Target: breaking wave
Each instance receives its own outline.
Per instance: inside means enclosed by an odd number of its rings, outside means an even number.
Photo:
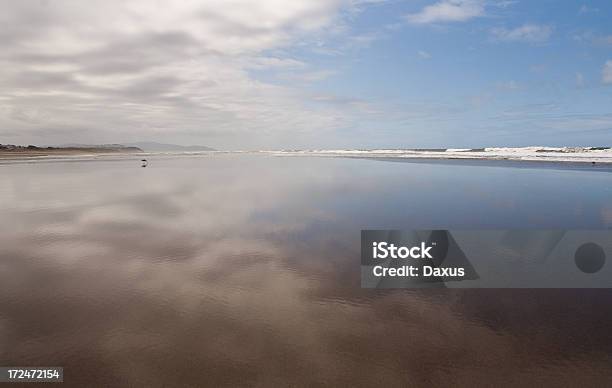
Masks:
[[[373,149],[369,150],[361,149],[303,150],[261,151],[281,156],[297,156],[301,155],[320,156],[339,156],[401,158],[461,159],[519,160],[532,161],[612,163],[612,149],[606,146],[588,147],[553,147],[532,146],[528,147],[498,147],[476,148],[429,148],[407,149]]]

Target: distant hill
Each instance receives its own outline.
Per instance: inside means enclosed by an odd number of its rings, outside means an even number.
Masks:
[[[40,146],[30,145],[26,146],[20,145],[0,144],[0,157],[13,156],[37,156],[60,155],[75,155],[95,153],[133,153],[142,152],[142,149],[134,146],[125,146],[116,144],[98,145],[86,145],[72,144],[52,147],[50,146]]]
[[[138,142],[134,143],[127,143],[123,146],[137,147],[147,152],[186,152],[209,151],[217,151],[213,148],[204,146],[195,145],[189,146],[184,146],[172,144],[168,144],[153,142]]]
[[[89,149],[114,150],[118,151],[123,150],[131,150],[144,151],[139,147],[135,146],[131,146],[119,144],[65,144],[58,147],[52,147],[55,148],[82,149]]]

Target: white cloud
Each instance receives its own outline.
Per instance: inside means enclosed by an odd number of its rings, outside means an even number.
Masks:
[[[602,73],[602,82],[606,84],[612,84],[612,60],[608,60],[605,64]]]
[[[420,58],[426,60],[431,58],[431,54],[425,51],[421,50],[419,50],[418,53],[417,53]]]
[[[539,64],[535,64],[530,66],[530,71],[536,73],[541,73],[547,70],[549,65],[540,63]]]
[[[276,69],[294,69],[307,67],[307,63],[290,58],[266,57],[261,57],[251,58],[245,66],[256,69],[267,69],[271,68]]]
[[[509,80],[511,81],[501,82],[497,83],[497,88],[501,90],[505,90],[510,91],[517,90],[521,88],[521,85],[515,81],[513,80]]]
[[[599,41],[600,42],[605,45],[612,45],[612,35],[608,35],[600,38]]]
[[[539,43],[547,41],[550,37],[554,29],[553,27],[548,25],[525,24],[521,26],[513,29],[500,28],[496,28],[491,31],[494,38],[501,41],[522,41],[534,43]]]
[[[581,88],[585,86],[585,82],[583,74],[579,72],[577,72],[576,75],[576,86],[579,88]]]
[[[284,79],[292,80],[304,83],[310,83],[322,81],[338,73],[333,70],[316,70],[312,71],[298,73],[293,72],[293,73],[281,75]]]
[[[444,22],[463,22],[485,14],[484,2],[480,0],[443,0],[434,4],[424,7],[420,12],[406,15],[406,19],[411,23],[416,24],[426,24]]]
[[[583,4],[579,9],[578,13],[580,14],[595,13],[599,12],[599,10],[598,8],[594,8]]]
[[[283,54],[283,49],[313,36],[324,38],[330,29],[340,24],[345,10],[363,6],[364,2],[355,0],[237,0],[229,2],[224,0],[166,2],[111,0],[92,3],[69,0],[51,1],[24,0],[4,3],[0,19],[0,39],[3,43],[0,61],[0,137],[22,143],[109,142],[149,139],[182,142],[196,141],[222,147],[248,147],[251,142],[261,142],[287,136],[289,132],[300,133],[328,130],[346,124],[350,117],[325,106],[313,107],[300,85],[270,83],[255,78],[251,71],[261,69],[277,72],[301,71],[308,80],[319,80],[332,75],[324,70],[311,70],[308,64]]]
[[[598,35],[591,31],[585,31],[572,35],[572,39],[577,42],[581,43],[590,44],[597,46],[612,46],[612,35]]]
[[[519,0],[500,0],[502,1],[497,1],[494,5],[500,8],[504,9],[514,5],[519,2],[517,1]]]

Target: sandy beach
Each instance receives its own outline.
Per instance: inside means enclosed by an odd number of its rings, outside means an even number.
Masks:
[[[130,153],[141,153],[142,150],[135,148],[92,148],[44,148],[38,147],[34,149],[23,148],[13,149],[0,149],[0,159],[10,159],[33,158],[37,157],[60,156],[98,155],[105,154]]]
[[[535,168],[493,167],[483,161],[477,164],[395,163],[371,159],[298,157],[284,158],[245,154],[212,154],[208,156],[155,156],[147,169],[132,160],[108,157],[48,162],[0,164],[0,302],[0,365],[57,365],[65,368],[67,386],[250,386],[277,386],[435,386],[447,384],[471,386],[482,380],[496,386],[541,385],[542,376],[558,384],[604,386],[611,385],[610,359],[612,340],[608,327],[610,290],[368,290],[359,288],[359,235],[364,226],[408,229],[420,227],[479,228],[547,228],[602,229],[612,227],[609,175],[601,172]]]

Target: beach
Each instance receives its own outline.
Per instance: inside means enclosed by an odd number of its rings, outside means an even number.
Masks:
[[[213,153],[198,155],[149,155],[149,167],[141,168],[135,156],[25,161],[0,165],[0,263],[0,365],[63,365],[66,386],[98,385],[197,386],[205,384],[218,386],[407,385],[474,385],[483,381],[496,386],[548,384],[600,386],[611,384],[612,336],[605,323],[610,320],[612,292],[607,289],[591,290],[372,290],[359,287],[360,229],[461,228],[465,229],[526,228],[610,229],[612,225],[610,170],[575,170],[534,165],[524,169],[511,164],[396,163],[382,160]]]
[[[114,154],[119,153],[138,153],[143,151],[134,147],[129,148],[125,147],[119,148],[98,148],[92,147],[88,148],[66,147],[24,147],[7,149],[7,148],[0,147],[0,159],[21,159],[47,157],[78,156]]]

